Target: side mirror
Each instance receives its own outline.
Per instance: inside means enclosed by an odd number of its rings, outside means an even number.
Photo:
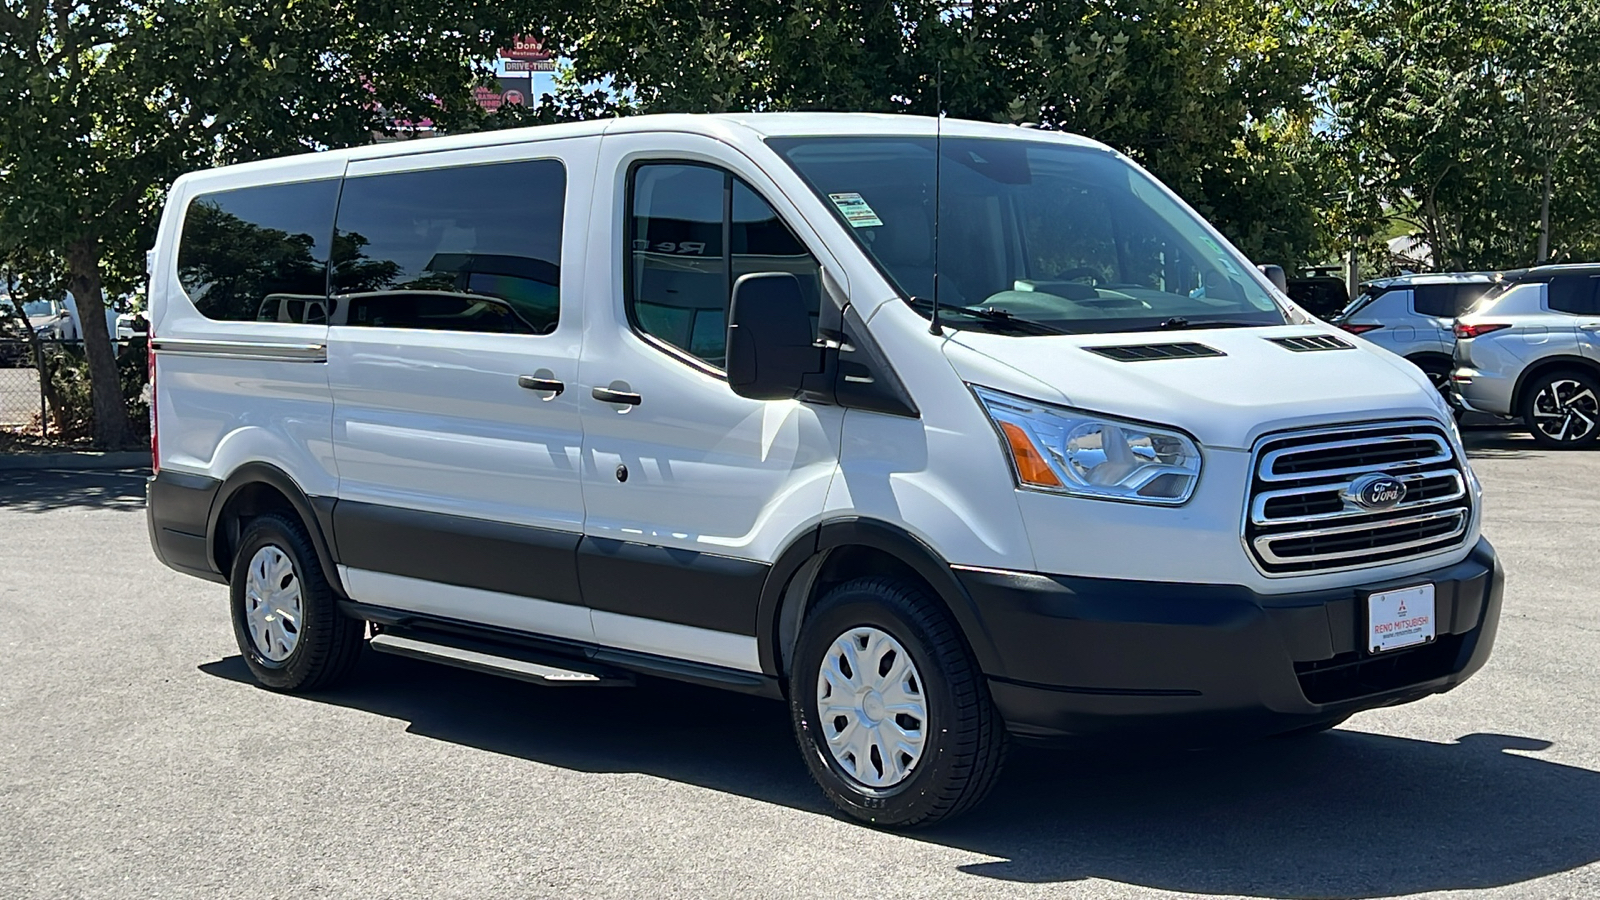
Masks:
[[[734,284],[727,328],[727,375],[730,386],[736,394],[747,398],[765,400],[792,399],[800,393],[804,376],[821,373],[824,358],[814,336],[809,311],[797,278],[793,274],[768,272],[743,275]]]
[[[1285,272],[1281,266],[1273,264],[1265,264],[1258,267],[1278,289],[1281,292],[1287,295],[1287,280]]]

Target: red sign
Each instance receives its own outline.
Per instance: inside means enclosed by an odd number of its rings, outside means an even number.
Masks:
[[[551,54],[544,50],[542,43],[538,38],[524,36],[515,38],[511,49],[503,49],[499,51],[499,57],[506,59],[536,61],[545,61],[551,59]]]

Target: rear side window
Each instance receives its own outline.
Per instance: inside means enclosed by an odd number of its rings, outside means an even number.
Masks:
[[[1582,315],[1593,315],[1600,314],[1600,302],[1597,302],[1596,286],[1600,283],[1600,277],[1590,276],[1564,276],[1553,278],[1548,284],[1548,303],[1550,309],[1561,312]]]
[[[213,320],[248,321],[317,322],[324,313],[328,260],[339,181],[329,180],[267,185],[198,195],[188,204],[179,245],[177,264],[180,284],[199,312]]]
[[[560,257],[565,194],[565,169],[558,160],[533,160],[346,178],[339,205],[332,253],[333,323],[357,326],[548,335],[559,320]]]
[[[1414,310],[1421,315],[1443,318],[1453,318],[1463,315],[1480,299],[1490,286],[1486,283],[1418,284],[1414,288]]]
[[[725,367],[727,314],[733,282],[742,275],[759,272],[785,272],[796,275],[810,304],[814,327],[821,302],[820,266],[773,208],[742,181],[721,169],[698,164],[656,163],[637,166],[631,176],[629,208],[630,234],[627,268],[626,307],[634,328],[718,368]]]

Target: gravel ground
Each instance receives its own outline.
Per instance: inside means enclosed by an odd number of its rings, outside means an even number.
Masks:
[[[1551,455],[1516,433],[1473,431],[1474,463],[1489,492],[1486,529],[1510,571],[1500,642],[1486,670],[1457,691],[1400,708],[1363,713],[1329,734],[1212,751],[1018,752],[988,803],[952,825],[907,836],[874,832],[834,817],[808,780],[779,703],[653,680],[631,690],[549,689],[368,653],[351,686],[321,696],[285,697],[253,687],[233,644],[222,588],[161,568],[146,545],[141,472],[0,472],[0,897],[876,897],[1383,897],[1450,892],[1452,897],[1594,898],[1600,895],[1600,613],[1595,562],[1600,556],[1600,450]]]

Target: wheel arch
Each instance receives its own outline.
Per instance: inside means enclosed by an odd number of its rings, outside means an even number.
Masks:
[[[876,519],[849,517],[826,521],[795,539],[777,559],[764,585],[758,607],[757,630],[759,660],[764,673],[784,679],[805,611],[832,586],[852,578],[870,575],[890,575],[921,583],[952,616],[984,675],[1001,674],[1000,660],[972,600],[948,564],[934,549],[902,527]]]
[[[254,461],[241,464],[224,481],[211,508],[207,529],[207,545],[213,564],[226,580],[231,578],[232,556],[241,536],[243,522],[252,516],[271,511],[283,512],[296,516],[309,534],[328,582],[342,599],[347,597],[336,567],[336,559],[326,535],[331,532],[332,501],[328,500],[321,506],[313,502],[293,478],[281,469],[269,463]]]
[[[1512,395],[1512,414],[1520,415],[1526,398],[1525,393],[1532,382],[1538,376],[1561,370],[1575,370],[1583,372],[1591,377],[1600,378],[1600,363],[1582,356],[1563,354],[1554,356],[1545,357],[1526,367],[1518,377]]]
[[[1421,368],[1424,362],[1442,364],[1447,370],[1454,365],[1453,357],[1449,354],[1432,350],[1426,350],[1413,353],[1403,357],[1408,361]]]

